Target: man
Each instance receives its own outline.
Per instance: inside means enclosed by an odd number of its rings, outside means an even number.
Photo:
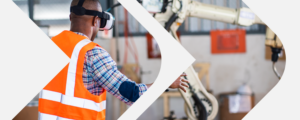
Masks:
[[[143,95],[152,84],[138,84],[130,80],[120,72],[117,69],[116,64],[105,50],[95,43],[92,42],[95,38],[100,28],[103,21],[101,19],[107,19],[102,11],[101,6],[98,0],[73,0],[71,4],[72,10],[70,16],[71,26],[70,31],[64,31],[58,35],[52,38],[52,40],[71,59],[70,63],[41,91],[39,102],[39,120],[67,120],[71,119],[82,120],[105,120],[106,96],[106,91],[108,92],[126,104],[131,105],[142,95]],[[179,88],[185,91],[183,86],[188,87],[185,83],[187,80],[181,78],[182,74],[169,88]],[[91,15],[84,15],[80,11],[80,15],[73,13],[81,10],[75,10],[72,8],[83,8],[88,9]]]

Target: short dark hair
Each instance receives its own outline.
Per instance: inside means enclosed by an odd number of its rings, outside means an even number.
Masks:
[[[72,0],[71,5],[72,6],[76,6],[78,4],[79,0]],[[98,0],[85,0],[85,2],[96,2],[100,4],[100,1]]]

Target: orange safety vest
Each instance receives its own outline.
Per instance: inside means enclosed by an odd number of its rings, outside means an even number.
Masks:
[[[40,93],[39,104],[39,120],[96,120],[105,120],[106,100],[106,91],[99,96],[94,95],[89,92],[84,86],[82,77],[84,61],[86,52],[92,49],[96,46],[100,46],[93,42],[92,42],[87,38],[70,31],[64,31],[51,39],[71,60],[69,64],[66,65],[52,80]]]

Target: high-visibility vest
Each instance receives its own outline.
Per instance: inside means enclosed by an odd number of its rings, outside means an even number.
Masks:
[[[51,39],[71,60],[69,64],[64,67],[40,93],[39,104],[39,120],[105,120],[106,100],[106,90],[99,96],[94,95],[89,92],[84,86],[82,77],[85,55],[87,51],[92,49],[96,46],[98,46],[96,43],[92,42],[87,38],[70,31],[64,31]]]

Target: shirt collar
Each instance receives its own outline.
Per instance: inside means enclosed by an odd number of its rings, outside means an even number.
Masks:
[[[73,32],[79,35],[84,36],[88,38],[86,35],[80,32]]]

